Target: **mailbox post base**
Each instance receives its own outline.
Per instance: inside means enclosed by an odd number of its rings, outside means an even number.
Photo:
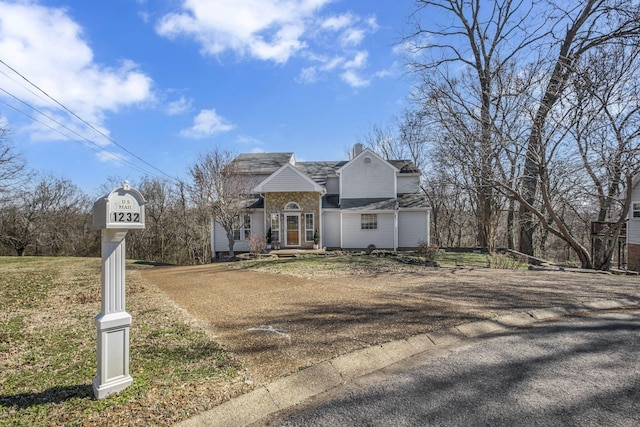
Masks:
[[[95,319],[97,330],[97,374],[92,383],[95,398],[100,399],[123,390],[133,383],[133,379],[129,374],[129,332],[131,321],[131,316],[125,312],[105,314],[100,314]]]

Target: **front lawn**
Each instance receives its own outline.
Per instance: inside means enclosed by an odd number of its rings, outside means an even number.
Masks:
[[[91,383],[96,373],[96,330],[93,319],[100,312],[100,260],[84,258],[22,258],[0,257],[0,425],[24,426],[77,425],[110,425],[116,420],[118,425],[168,425],[221,403],[209,398],[211,391],[226,387],[229,395],[239,394],[243,387],[239,365],[201,328],[154,287],[146,285],[130,265],[127,274],[127,311],[132,315],[130,363],[134,384],[118,395],[99,401],[94,399]]]

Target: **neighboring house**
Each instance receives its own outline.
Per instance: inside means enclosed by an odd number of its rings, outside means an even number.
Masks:
[[[429,242],[430,228],[430,209],[420,189],[420,173],[412,162],[405,160],[385,160],[372,151],[356,143],[352,160],[345,161],[297,162],[293,153],[269,153],[241,154],[233,160],[234,168],[258,184],[254,188],[255,197],[247,203],[247,213],[238,218],[234,251],[249,251],[247,239],[252,234],[265,235],[270,232],[272,244],[285,248],[313,248],[314,234],[318,235],[320,247],[332,249],[364,249],[373,247],[392,250],[416,248],[421,242]],[[212,253],[217,254],[228,252],[228,241],[224,229],[214,221],[211,228]]]
[[[630,270],[640,271],[640,174],[633,179],[632,184],[633,186],[631,200],[631,204],[629,212],[629,220],[627,224],[627,265]]]

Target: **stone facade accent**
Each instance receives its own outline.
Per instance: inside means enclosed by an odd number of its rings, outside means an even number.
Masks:
[[[274,192],[264,194],[266,226],[267,233],[271,225],[271,213],[277,213],[280,218],[280,240],[284,248],[285,236],[285,212],[300,213],[300,248],[313,248],[314,241],[305,242],[305,213],[314,213],[314,227],[320,232],[320,194],[315,192]],[[291,202],[297,203],[300,207],[300,211],[286,211],[285,208]]]
[[[640,245],[636,244],[628,244],[627,249],[627,265],[629,270],[640,271]]]

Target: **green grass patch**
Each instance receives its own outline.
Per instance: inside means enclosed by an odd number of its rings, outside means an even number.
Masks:
[[[100,312],[100,258],[20,258],[0,257],[0,425],[33,426],[66,425],[108,425],[115,419],[126,425],[171,424],[202,409],[202,402],[190,403],[186,391],[203,394],[213,387],[233,382],[241,367],[204,331],[196,327],[158,291],[127,271],[127,310],[133,318],[130,334],[130,373],[134,380],[134,384],[117,395],[99,401],[94,399],[91,383],[96,373],[96,332],[94,317]]]

